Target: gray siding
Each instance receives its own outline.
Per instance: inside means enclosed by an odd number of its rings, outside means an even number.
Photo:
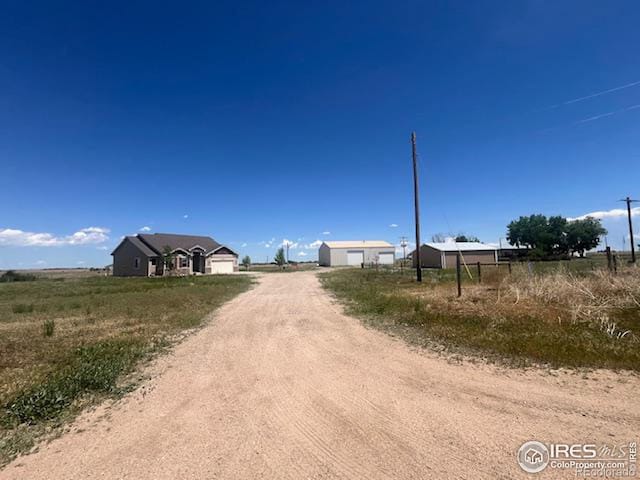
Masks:
[[[476,264],[477,262],[486,263],[496,263],[495,251],[468,251],[466,252],[462,252],[463,259],[462,261],[468,265]],[[444,268],[456,268],[456,252],[446,252],[445,257],[445,264]]]
[[[395,247],[377,247],[331,248],[325,245],[321,245],[319,252],[319,264],[325,266],[348,266],[347,257],[347,252],[353,252],[360,251],[364,252],[364,263],[366,264],[375,263],[376,256],[382,253],[388,253],[393,254],[395,259]]]
[[[330,249],[326,244],[322,244],[319,249],[319,265],[322,266],[331,266],[331,254]]]
[[[113,253],[113,276],[149,276],[149,257],[142,252],[126,237]],[[135,269],[135,258],[139,258],[139,267]]]
[[[421,262],[421,266],[427,268],[442,268],[442,252],[431,247],[426,245],[422,245],[420,252]],[[417,257],[414,252],[413,257],[413,266],[417,268]]]

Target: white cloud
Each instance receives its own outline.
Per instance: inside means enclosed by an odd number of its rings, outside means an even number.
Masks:
[[[151,228],[148,226],[144,226],[140,228],[139,231],[143,232],[147,232],[151,231]]]
[[[323,231],[322,234],[325,235],[331,235],[331,232],[329,231]]]
[[[307,256],[307,253],[303,252],[305,251],[300,251],[298,254],[298,256]]]
[[[110,249],[106,246],[100,246],[95,248],[97,248],[97,250],[106,251]]]
[[[391,228],[397,228],[398,226],[397,224],[393,223],[388,226]]]
[[[45,265],[47,262],[44,260],[39,260],[34,263],[37,265]]]
[[[241,248],[247,247],[248,244],[246,242],[241,244]]]
[[[183,217],[185,219],[186,219],[190,216],[188,214],[184,214]]]
[[[322,241],[320,240],[316,240],[312,242],[303,246],[304,249],[314,249],[319,248],[322,243]]]
[[[49,233],[44,233],[28,232],[17,229],[0,229],[0,246],[32,246],[43,247],[73,245],[100,244],[108,240],[109,229],[100,227],[87,227],[67,236],[59,237]]]
[[[79,261],[78,260],[77,265],[83,265],[86,263],[83,261]]]
[[[283,239],[279,246],[285,248],[288,246],[290,250],[291,249],[295,249],[299,247],[299,243],[298,242],[294,242],[290,240],[286,239]]]
[[[591,217],[597,219],[618,218],[627,216],[627,209],[614,209],[606,211],[595,211],[576,217],[566,219],[572,221],[579,220],[583,220],[588,217]],[[635,207],[631,209],[631,213],[632,217],[636,216],[640,216],[640,207]]]
[[[265,248],[271,248],[276,239],[274,237],[267,241],[262,241],[257,244],[265,246]]]

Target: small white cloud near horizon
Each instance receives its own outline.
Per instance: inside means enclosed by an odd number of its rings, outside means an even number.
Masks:
[[[110,249],[106,246],[100,246],[96,247],[98,249],[96,250],[106,251]]]
[[[389,228],[397,228],[398,226],[398,224],[393,223],[389,225]]]
[[[48,263],[44,260],[39,260],[34,263],[37,265],[44,265]]]
[[[596,211],[592,212],[576,217],[571,217],[567,218],[568,221],[583,220],[589,217],[596,219],[621,218],[626,218],[628,214],[627,210],[622,208],[618,209],[613,209],[606,211]],[[631,217],[640,216],[640,207],[635,207],[631,209]]]
[[[88,227],[79,230],[70,235],[59,237],[49,233],[43,233],[31,232],[8,228],[0,229],[0,246],[19,246],[50,247],[80,245],[95,244],[103,243],[109,239],[108,233],[111,231],[107,228],[101,227]]]
[[[83,261],[77,261],[77,265],[83,265],[86,263]]]
[[[152,229],[148,226],[144,226],[139,229],[140,232],[150,232],[151,230]]]
[[[301,252],[298,252],[298,256],[307,256],[307,253],[303,251],[299,251]]]
[[[299,243],[298,242],[294,242],[285,238],[286,239],[283,239],[279,246],[280,247],[286,248],[288,245],[289,249],[297,249],[299,245]]]
[[[331,232],[329,231],[324,231],[323,230],[322,235],[331,235]]]
[[[323,243],[321,240],[317,239],[317,240],[303,246],[304,249],[314,249],[319,248],[322,244]]]

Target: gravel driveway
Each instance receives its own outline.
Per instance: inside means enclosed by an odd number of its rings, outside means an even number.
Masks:
[[[138,479],[259,479],[354,478],[362,479],[431,478],[504,478],[525,477],[516,462],[516,450],[526,440],[622,443],[638,437],[640,422],[638,377],[631,374],[522,371],[469,362],[458,363],[428,352],[418,351],[343,314],[341,308],[322,289],[314,272],[261,275],[257,286],[219,309],[208,326],[179,345],[173,353],[155,362],[156,377],[117,404],[82,415],[67,434],[42,447],[39,452],[16,460],[0,473],[0,478],[57,479],[117,478]],[[548,469],[537,478],[549,478],[559,474]],[[558,478],[571,478],[567,471]]]

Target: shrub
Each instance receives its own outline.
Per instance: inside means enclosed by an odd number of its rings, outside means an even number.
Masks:
[[[49,337],[53,336],[55,328],[55,321],[52,319],[45,319],[43,323],[43,334],[45,337]]]
[[[37,279],[36,275],[19,273],[12,270],[8,270],[0,276],[0,283],[5,282],[33,281]]]

